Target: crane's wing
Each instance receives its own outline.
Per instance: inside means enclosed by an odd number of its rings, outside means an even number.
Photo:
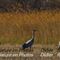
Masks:
[[[24,43],[29,44],[27,43],[31,42],[32,39],[31,39],[26,42]]]

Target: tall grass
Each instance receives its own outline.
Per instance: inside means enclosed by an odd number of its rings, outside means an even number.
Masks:
[[[28,13],[20,13],[22,12],[15,13],[11,12],[13,13],[0,13],[0,44],[21,44],[31,38],[31,33],[33,29],[39,30],[37,31],[35,37],[36,35],[35,40],[35,44],[43,44],[41,43],[48,44],[55,44],[59,42],[60,40],[60,11],[58,10],[52,10],[48,11],[47,10],[43,11],[35,11]]]

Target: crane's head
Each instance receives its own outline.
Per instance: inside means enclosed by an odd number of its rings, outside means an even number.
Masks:
[[[33,28],[33,32],[36,32],[38,30],[34,29]]]

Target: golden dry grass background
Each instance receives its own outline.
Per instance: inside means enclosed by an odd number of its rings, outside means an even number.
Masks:
[[[25,12],[25,13],[18,12],[16,13],[14,12],[10,13],[12,12],[8,13],[7,12],[5,13],[0,13],[0,44],[21,44],[31,38],[31,33],[33,29],[39,30],[37,31],[35,37],[36,35],[35,40],[35,44],[44,44],[42,43],[47,44],[55,44],[59,42],[60,40],[60,11],[58,10],[43,10],[45,11],[41,10],[43,11],[34,11],[29,13]]]

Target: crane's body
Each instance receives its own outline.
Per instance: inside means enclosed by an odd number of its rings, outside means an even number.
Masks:
[[[33,30],[32,33],[32,38],[23,44],[22,47],[23,49],[30,48],[31,48],[34,42],[35,32],[35,30]]]

